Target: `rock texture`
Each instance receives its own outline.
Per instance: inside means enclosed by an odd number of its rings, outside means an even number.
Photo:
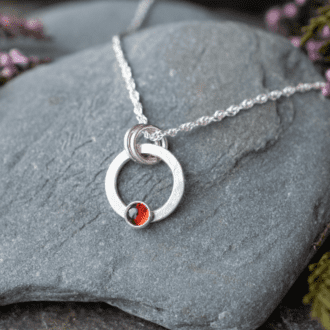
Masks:
[[[0,308],[0,328],[4,330],[6,329],[29,330],[33,329],[70,330],[87,330],[91,329],[96,330],[166,330],[166,328],[124,312],[117,308],[104,303],[62,302],[41,302],[33,302],[13,304],[6,306]],[[324,330],[322,329],[311,329],[314,330]]]
[[[169,148],[181,163],[186,179],[185,192],[182,202],[172,215],[142,231],[132,230],[110,207],[105,194],[104,177],[111,162],[123,148],[123,141],[126,130],[137,123],[111,44],[107,43],[63,58],[54,63],[36,68],[5,85],[0,94],[0,305],[26,301],[42,300],[106,302],[125,311],[170,329],[199,330],[224,329],[255,329],[263,323],[280,302],[314,254],[311,246],[325,226],[329,213],[330,158],[329,153],[330,103],[319,92],[313,91],[257,106],[234,117],[169,138]],[[237,23],[185,22],[146,29],[126,38],[123,43],[149,122],[163,129],[172,128],[240,102],[244,99],[292,84],[322,80],[312,63],[286,40],[281,37]],[[129,162],[123,169],[118,181],[120,195],[125,203],[141,199],[154,209],[164,205],[172,190],[171,172],[163,162],[154,166],[142,166]]]

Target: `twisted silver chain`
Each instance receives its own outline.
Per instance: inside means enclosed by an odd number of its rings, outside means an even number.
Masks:
[[[234,116],[241,110],[246,110],[252,108],[256,104],[260,104],[265,103],[269,100],[275,101],[283,96],[289,97],[290,96],[297,92],[306,92],[312,89],[321,89],[327,84],[324,82],[317,82],[313,83],[300,83],[296,86],[288,86],[281,90],[275,90],[265,94],[260,94],[254,98],[244,100],[238,105],[232,105],[225,110],[218,110],[211,116],[203,116],[192,122],[185,123],[176,128],[168,129],[164,131],[160,130],[150,135],[147,131],[143,131],[144,137],[152,141],[156,141],[160,140],[165,136],[170,136],[174,137],[180,131],[189,131],[198,126],[205,126],[215,121],[220,121],[229,116]],[[131,33],[137,30],[142,24],[146,16],[149,9],[154,2],[154,0],[141,0],[134,18],[127,30],[123,34],[114,36],[112,40],[113,44],[113,48],[129,93],[129,95],[134,107],[134,112],[139,123],[140,124],[147,124],[148,120],[143,114],[143,110],[141,102],[139,101],[140,95],[136,89],[136,85],[132,76],[132,72],[124,56],[121,46],[120,37]]]
[[[141,2],[140,0],[138,7],[132,20],[129,26],[126,31],[122,34],[120,35],[126,35],[134,32],[141,27],[142,24],[146,17],[149,10],[153,4],[155,0],[142,0]]]

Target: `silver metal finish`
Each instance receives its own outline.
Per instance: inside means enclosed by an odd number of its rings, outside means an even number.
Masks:
[[[171,152],[159,146],[148,143],[141,145],[141,153],[154,155],[162,159],[171,169],[173,177],[173,188],[170,196],[167,202],[160,208],[154,211],[150,211],[153,213],[153,218],[151,222],[157,222],[169,216],[177,207],[183,195],[184,189],[184,177],[182,168],[179,162]],[[125,219],[127,206],[123,202],[118,193],[117,186],[117,180],[121,169],[131,159],[126,150],[123,150],[113,161],[110,165],[107,172],[105,182],[105,188],[107,197],[110,204],[117,214]]]
[[[135,31],[140,28],[142,24],[146,17],[149,10],[153,4],[155,0],[141,0],[139,4],[134,17],[126,31],[121,35],[129,34]]]
[[[134,126],[126,132],[124,139],[124,147],[127,152],[130,156],[132,160],[140,164],[153,165],[158,163],[162,160],[160,158],[149,155],[147,157],[143,157],[140,151],[140,147],[137,143],[137,139],[141,132],[145,130],[154,132],[160,129],[156,127],[151,125],[138,124]],[[167,138],[165,137],[160,141],[155,141],[156,145],[161,146],[166,149],[168,149],[168,145]]]
[[[117,60],[121,69],[123,78],[124,78],[129,95],[134,107],[133,111],[136,115],[137,119],[140,124],[147,124],[148,122],[147,118],[143,115],[142,110],[142,105],[139,100],[141,95],[135,90],[135,84],[134,80],[132,76],[132,72],[129,66],[124,57],[120,44],[120,37],[116,34],[112,39],[114,52],[115,52]]]
[[[293,86],[289,86],[285,87],[282,91],[275,90],[266,94],[261,94],[252,99],[246,99],[242,101],[239,105],[233,105],[229,107],[225,110],[218,110],[211,116],[205,116],[201,117],[193,122],[189,122],[181,125],[177,128],[173,128],[162,131],[158,131],[152,134],[144,133],[145,138],[153,141],[157,141],[161,139],[165,136],[170,136],[174,137],[180,131],[187,132],[198,126],[205,126],[215,121],[219,121],[223,120],[227,116],[234,116],[241,110],[246,110],[252,108],[256,104],[260,104],[268,102],[270,100],[274,101],[278,99],[283,96],[289,97],[290,96],[297,92],[306,92],[312,89],[321,89],[327,84],[324,82],[316,82],[314,83],[309,83],[299,84],[295,87]]]

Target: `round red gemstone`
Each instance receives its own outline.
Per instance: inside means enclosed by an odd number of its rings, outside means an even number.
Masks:
[[[149,216],[149,211],[145,204],[141,203],[134,203],[136,204],[132,204],[127,213],[127,217],[130,222],[135,225],[140,226],[142,225],[148,220]]]

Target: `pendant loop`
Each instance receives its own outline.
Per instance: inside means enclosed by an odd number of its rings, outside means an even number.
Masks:
[[[108,169],[105,180],[105,188],[107,197],[110,204],[116,213],[125,219],[130,226],[137,229],[146,227],[150,223],[159,221],[165,218],[173,212],[179,204],[184,192],[184,177],[182,167],[174,155],[166,149],[162,147],[148,143],[140,145],[141,153],[151,154],[152,155],[157,156],[169,166],[172,172],[173,178],[173,188],[170,196],[167,202],[160,208],[152,212],[146,203],[139,201],[132,202],[127,207],[121,199],[118,193],[117,186],[117,180],[120,171],[125,164],[131,159],[129,154],[124,150],[113,160]]]
[[[127,130],[124,139],[124,147],[127,152],[132,160],[138,163],[143,164],[150,165],[154,165],[160,162],[162,160],[158,157],[155,157],[151,155],[144,157],[141,154],[140,145],[137,144],[137,139],[140,134],[145,130],[152,133],[160,129],[152,125],[138,124]],[[166,137],[164,137],[159,141],[155,141],[156,145],[163,147],[164,149],[168,149],[168,142]]]

